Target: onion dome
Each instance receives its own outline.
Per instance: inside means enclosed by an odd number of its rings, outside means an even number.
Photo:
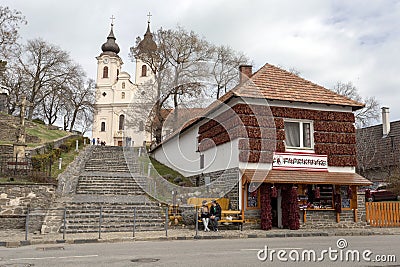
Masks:
[[[120,51],[120,49],[118,45],[115,41],[116,39],[113,32],[113,24],[111,24],[111,29],[106,41],[101,47],[102,51],[103,51],[102,55],[105,54],[107,54],[113,56],[117,55]]]
[[[140,53],[153,52],[157,50],[157,45],[153,39],[153,35],[150,30],[150,21],[148,21],[148,24],[146,33],[144,35],[144,39],[139,43],[138,48],[140,52]]]

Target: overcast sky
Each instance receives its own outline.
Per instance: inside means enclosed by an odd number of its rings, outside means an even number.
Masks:
[[[73,59],[82,65],[89,77],[96,78],[96,58],[101,52],[100,47],[105,41],[110,29],[110,15],[116,16],[114,32],[121,50],[120,55],[124,62],[123,70],[128,71],[133,77],[134,67],[128,58],[129,48],[134,45],[136,36],[143,36],[146,29],[147,15],[151,11],[151,29],[170,28],[180,25],[201,35],[213,43],[227,45],[246,54],[252,62],[255,70],[267,63],[288,68],[294,68],[301,72],[301,76],[327,88],[332,88],[337,81],[347,82],[351,81],[359,90],[362,96],[375,96],[382,105],[390,107],[391,121],[400,119],[400,26],[400,1],[385,0],[379,1],[366,0],[320,1],[265,0],[249,1],[219,0],[185,1],[92,0],[73,0],[65,1],[43,0],[2,0],[1,5],[21,11],[29,23],[20,30],[22,41],[39,37],[68,51]]]

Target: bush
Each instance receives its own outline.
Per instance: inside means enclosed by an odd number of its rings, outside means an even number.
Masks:
[[[46,125],[45,124],[45,123],[42,119],[38,118],[36,118],[31,121],[38,124]]]
[[[34,171],[42,171],[46,170],[47,166],[49,166],[50,157],[51,159],[52,155],[49,153],[45,153],[47,154],[41,154],[32,156],[31,158],[32,166]]]
[[[61,144],[59,147],[60,150],[65,153],[69,151],[69,147],[65,144]]]

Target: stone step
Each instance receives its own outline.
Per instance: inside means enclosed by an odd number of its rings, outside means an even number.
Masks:
[[[93,226],[94,227],[87,227],[85,228],[81,227],[67,228],[65,232],[68,234],[83,233],[97,233],[98,231],[98,225],[97,227]],[[102,232],[132,232],[134,227],[130,225],[128,226],[114,227],[110,228],[112,227],[107,228],[102,226]],[[162,225],[151,226],[145,225],[146,226],[137,225],[136,227],[136,231],[138,232],[153,231],[157,231],[164,230],[164,226]],[[60,232],[64,231],[60,228]]]
[[[80,190],[75,192],[78,194],[82,194],[95,195],[107,195],[111,196],[124,195],[131,195],[132,193],[132,191],[125,191],[121,192],[111,191],[100,191],[102,190],[96,191]],[[134,193],[137,195],[146,194],[143,192]]]

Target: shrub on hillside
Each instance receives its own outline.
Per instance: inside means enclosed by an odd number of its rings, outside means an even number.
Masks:
[[[38,118],[36,118],[31,121],[39,124],[45,125],[45,123],[42,119]]]

